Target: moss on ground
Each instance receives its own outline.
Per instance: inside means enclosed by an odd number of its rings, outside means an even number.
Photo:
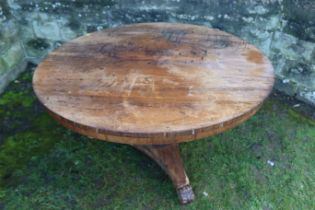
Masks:
[[[0,209],[143,209],[315,209],[314,191],[315,187],[315,129],[314,121],[298,113],[274,97],[269,98],[260,111],[248,121],[236,128],[222,134],[199,141],[182,144],[181,149],[183,159],[197,197],[194,203],[183,207],[178,204],[177,197],[170,180],[156,164],[140,152],[128,146],[94,140],[69,131],[58,124],[45,113],[33,94],[31,87],[32,66],[27,70],[0,97]]]

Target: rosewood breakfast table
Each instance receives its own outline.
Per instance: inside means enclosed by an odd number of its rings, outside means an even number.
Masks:
[[[179,143],[201,139],[219,133],[236,126],[246,120],[256,112],[271,91],[274,81],[273,67],[270,62],[257,48],[230,34],[216,29],[186,24],[160,23],[143,23],[124,26],[84,35],[67,43],[51,53],[37,68],[33,77],[33,88],[38,98],[52,117],[63,125],[81,134],[103,140],[131,145],[147,154],[161,166],[173,181],[181,203],[185,204],[194,200],[194,194],[183,166],[179,151]]]

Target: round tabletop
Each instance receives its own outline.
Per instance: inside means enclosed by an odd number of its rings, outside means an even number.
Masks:
[[[239,124],[255,113],[271,91],[274,81],[273,67],[270,62],[258,49],[233,35],[216,29],[186,24],[162,23],[142,23],[109,29],[89,34],[70,41],[51,53],[37,68],[33,77],[33,88],[40,101],[54,118],[65,126],[82,134],[99,139],[120,143],[133,144],[168,144],[200,139],[223,131]]]

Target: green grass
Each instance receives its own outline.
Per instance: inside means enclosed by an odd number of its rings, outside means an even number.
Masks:
[[[18,78],[18,82],[13,82],[5,93],[0,96],[0,209],[17,209],[21,210],[40,209],[139,209],[147,210],[154,209],[276,209],[303,209],[308,210],[315,209],[315,126],[313,121],[304,117],[272,96],[255,116],[238,127],[222,134],[199,141],[181,144],[181,153],[197,199],[190,205],[180,206],[174,189],[170,180],[156,164],[143,154],[126,145],[115,144],[88,138],[72,132],[59,125],[45,113],[33,94],[31,87],[31,68]],[[267,161],[273,161],[273,167]]]

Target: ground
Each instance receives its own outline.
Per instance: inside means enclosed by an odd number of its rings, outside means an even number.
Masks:
[[[261,110],[249,120],[236,128],[219,135],[198,141],[181,144],[181,153],[197,199],[187,206],[180,206],[174,189],[170,180],[156,164],[143,154],[129,146],[91,139],[75,133],[61,126],[47,115],[37,100],[32,90],[31,81],[34,66],[29,66],[26,72],[13,82],[0,97],[0,209],[17,209],[21,210],[42,209],[139,209],[147,210],[154,209],[260,209],[268,210],[275,209],[315,209],[315,119],[306,117],[297,110],[306,110],[305,105],[286,102],[278,95],[273,94],[265,103]],[[315,113],[310,109],[309,116]]]

